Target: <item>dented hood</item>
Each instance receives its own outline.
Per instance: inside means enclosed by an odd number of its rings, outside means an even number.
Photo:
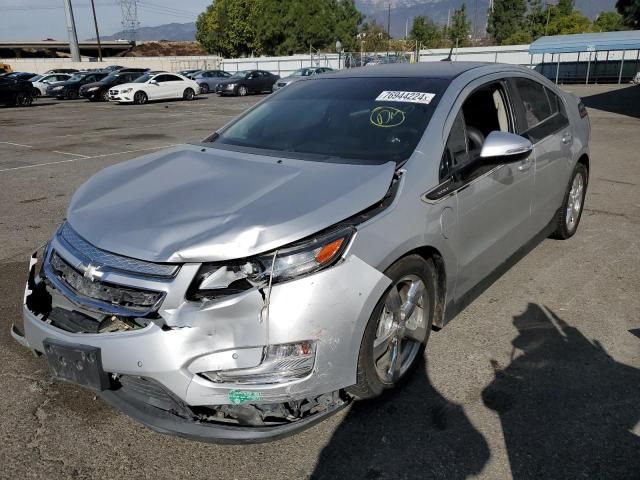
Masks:
[[[381,165],[362,165],[309,161],[254,155],[192,145],[185,145],[149,155],[110,167],[100,172],[83,184],[73,196],[67,215],[68,222],[82,237],[102,249],[123,255],[155,262],[195,262],[224,260],[244,257],[264,252],[303,238],[355,214],[382,199],[390,186],[396,163],[391,162]]]

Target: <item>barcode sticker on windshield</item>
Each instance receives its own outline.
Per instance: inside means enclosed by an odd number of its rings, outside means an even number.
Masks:
[[[435,94],[422,92],[394,91],[382,91],[374,101],[399,102],[429,104],[435,96]]]

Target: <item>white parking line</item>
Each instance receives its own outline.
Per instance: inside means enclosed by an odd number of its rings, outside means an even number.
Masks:
[[[90,158],[90,156],[89,156],[78,154],[68,152],[58,151],[51,151],[54,153],[58,153],[60,154],[74,156],[84,158]]]
[[[0,172],[3,172],[19,170],[28,169],[45,166],[68,163],[77,161],[118,155],[139,152],[162,149],[172,147],[179,144],[171,144],[156,147],[152,147],[141,149],[136,149],[93,156],[85,156],[77,154],[69,154],[72,155],[78,155],[78,158],[38,164],[1,169]],[[58,153],[66,153],[64,152],[55,152]]]
[[[10,142],[8,142],[0,141],[0,144],[3,144],[17,146],[28,148],[33,148],[33,146],[21,144]]]

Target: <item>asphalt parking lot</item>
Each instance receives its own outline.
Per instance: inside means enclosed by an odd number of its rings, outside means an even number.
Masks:
[[[40,100],[31,108],[0,108],[0,401],[0,478],[108,478],[277,479],[516,478],[640,478],[640,86],[578,86],[569,88],[585,98],[592,123],[590,184],[579,234],[567,242],[545,240],[504,275],[447,327],[431,336],[424,364],[399,393],[373,402],[357,403],[325,422],[294,437],[263,445],[233,446],[207,445],[157,434],[108,407],[86,390],[52,380],[44,363],[14,342],[8,333],[12,319],[20,315],[28,254],[47,239],[62,218],[71,195],[84,180],[102,168],[167,146],[201,139],[263,97],[221,98],[209,95],[192,102],[164,102],[135,107],[74,101]]]

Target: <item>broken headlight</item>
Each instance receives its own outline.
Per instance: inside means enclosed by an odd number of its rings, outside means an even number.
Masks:
[[[241,292],[255,286],[261,287],[267,285],[270,277],[273,284],[310,274],[331,266],[339,261],[356,229],[350,226],[332,230],[294,244],[263,254],[241,260],[202,264],[187,294],[188,299],[193,300],[210,299]]]
[[[204,372],[199,375],[215,383],[256,384],[267,384],[280,383],[305,377],[310,374],[313,368],[315,359],[315,343],[310,340],[298,343],[264,346],[263,358],[260,365],[250,368]]]

